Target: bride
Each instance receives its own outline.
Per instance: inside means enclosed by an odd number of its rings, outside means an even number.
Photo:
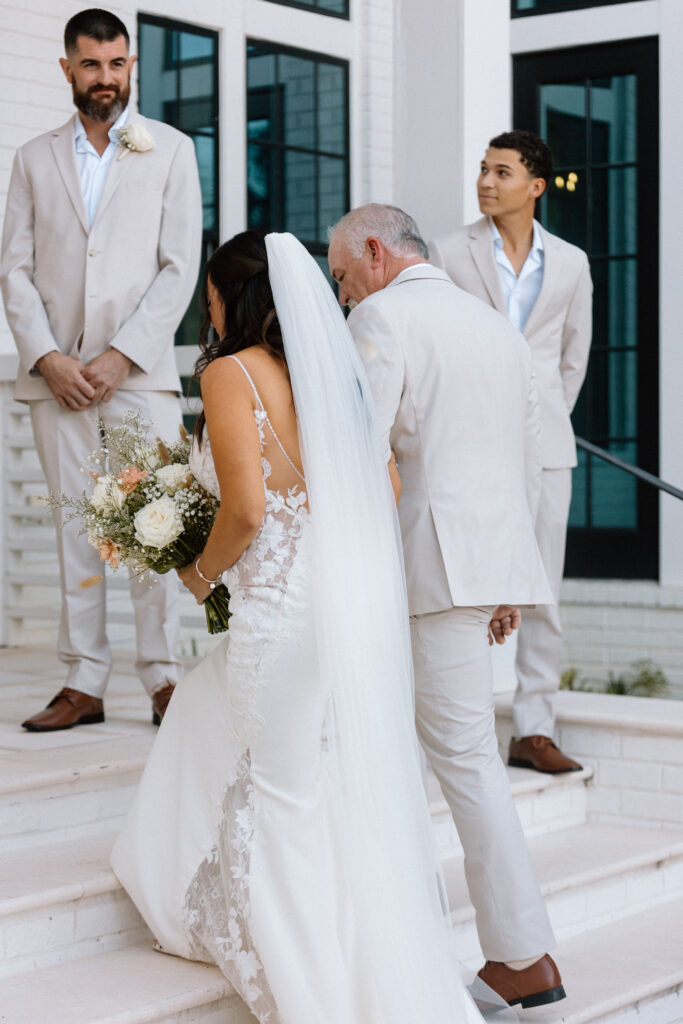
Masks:
[[[368,387],[340,308],[314,260],[293,236],[246,231],[220,247],[208,261],[204,295],[207,308],[199,364],[204,409],[190,460],[197,479],[221,499],[220,511],[203,553],[178,574],[200,603],[226,570],[232,615],[227,636],[176,688],[112,859],[113,867],[165,952],[218,965],[261,1024],[471,1024],[482,1019],[460,978],[422,780],[413,716],[408,617],[394,497],[376,430]],[[220,341],[207,344],[209,319]]]

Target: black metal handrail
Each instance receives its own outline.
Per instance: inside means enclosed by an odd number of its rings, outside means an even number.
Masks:
[[[602,448],[577,436],[575,440],[578,447],[622,470],[667,493],[683,501],[683,490],[671,485],[655,475],[626,462]]]

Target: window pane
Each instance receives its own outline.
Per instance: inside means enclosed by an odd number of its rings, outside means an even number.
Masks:
[[[569,527],[588,527],[588,514],[587,467],[588,457],[586,452],[581,449],[577,449],[578,466],[572,471],[572,494],[569,518]]]
[[[590,109],[592,136],[592,150],[591,159],[593,163],[612,163],[635,162],[637,150],[637,79],[635,75],[630,74],[592,81],[590,91]]]
[[[542,202],[542,218],[549,231],[582,248],[586,248],[587,215],[586,192],[586,176],[582,168],[578,170],[557,169]]]
[[[140,53],[139,78],[140,110],[144,115],[161,120],[188,134],[194,143],[199,171],[203,211],[203,263],[217,246],[219,225],[218,206],[218,115],[216,82],[217,70],[217,33],[194,32],[191,25],[181,26],[155,18],[139,15],[139,43]],[[196,292],[176,335],[176,344],[197,344],[200,318]]]
[[[285,181],[285,209],[284,230],[289,231],[303,239],[316,239],[316,203],[315,186],[316,156],[289,150],[284,157]]]
[[[285,5],[314,10],[320,13],[336,14],[348,18],[349,12],[349,0],[272,0],[272,2],[279,3],[284,3]]]
[[[346,192],[345,185],[346,171],[344,163],[341,159],[322,157],[318,157],[318,200],[319,212],[318,241],[327,245],[327,228],[337,222],[346,212]]]
[[[311,60],[300,59],[286,55],[280,55],[278,63],[278,75],[282,90],[284,105],[284,122],[282,140],[286,145],[311,149],[315,148],[315,81],[314,77],[315,65]]]
[[[613,346],[636,346],[638,338],[638,267],[636,259],[595,261],[592,268],[594,290],[593,315],[593,347],[608,345]]]
[[[347,65],[262,42],[249,42],[247,48],[248,226],[270,230],[288,230],[298,236],[315,255],[323,255],[327,245],[326,228],[346,213],[348,197],[348,140]]]
[[[636,530],[637,526],[637,510],[636,479],[626,472],[599,459],[590,457],[590,479],[591,499],[590,503],[591,525],[595,528],[619,528]],[[609,451],[623,460],[635,465],[637,456],[637,445],[633,442],[620,444],[615,442],[607,446]]]
[[[203,225],[204,231],[218,231],[216,220],[217,209],[216,154],[216,139],[210,136],[198,135],[194,137],[194,142],[198,165],[203,207]]]
[[[591,7],[607,5],[617,2],[632,2],[632,0],[513,0],[513,13],[531,12],[540,14],[566,10],[578,10]]]
[[[346,106],[345,69],[337,65],[327,64],[318,64],[318,147],[321,151],[343,155],[346,149]]]
[[[637,168],[631,167],[614,169],[600,169],[592,171],[593,206],[591,250],[594,254],[605,255],[629,255],[637,252],[638,215],[637,190]]]
[[[215,54],[215,41],[213,37],[186,32],[179,32],[179,45],[180,61],[184,64],[191,61],[202,61],[211,62]]]
[[[585,163],[587,158],[586,145],[586,113],[587,91],[584,83],[570,83],[568,84],[550,84],[541,86],[539,91],[540,105],[540,135],[547,140],[556,166],[579,170]]]

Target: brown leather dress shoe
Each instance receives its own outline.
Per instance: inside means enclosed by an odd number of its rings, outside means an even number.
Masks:
[[[152,706],[153,712],[152,721],[153,725],[159,726],[164,715],[175,688],[174,684],[168,682],[152,694]]]
[[[65,686],[51,701],[45,709],[22,723],[24,729],[35,732],[48,732],[69,729],[77,725],[94,724],[104,722],[103,701],[77,690]]]
[[[553,774],[578,771],[582,770],[582,765],[564,755],[550,738],[542,735],[536,735],[510,740],[508,766],[529,768],[544,773]]]
[[[478,973],[478,977],[510,1005],[521,1004],[523,1008],[530,1008],[558,1001],[567,997],[556,965],[550,956],[546,954],[529,967],[518,971],[508,967],[504,963],[488,961]]]

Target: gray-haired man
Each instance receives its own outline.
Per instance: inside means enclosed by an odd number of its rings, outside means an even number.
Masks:
[[[445,273],[427,263],[427,248],[413,219],[394,207],[371,204],[348,213],[331,232],[329,267],[340,288],[340,301],[352,308],[349,325],[367,370],[396,493],[401,492],[399,513],[404,549],[415,671],[416,723],[422,745],[448,801],[465,851],[465,870],[486,963],[479,975],[506,1000],[531,1007],[564,997],[559,972],[546,952],[555,942],[530,861],[504,767],[498,754],[493,715],[490,632],[501,641],[519,621],[516,606],[552,600],[533,530],[532,508],[538,500],[540,469],[538,410],[529,352],[523,337],[498,313],[454,286]]]

